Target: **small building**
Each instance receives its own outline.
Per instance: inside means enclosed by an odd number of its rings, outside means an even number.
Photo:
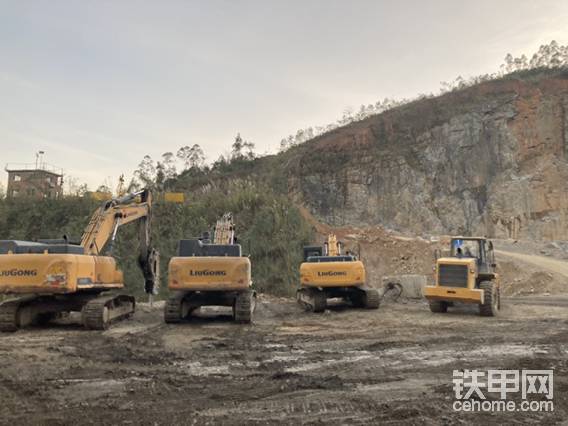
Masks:
[[[8,174],[7,197],[9,198],[26,197],[40,199],[44,198],[57,199],[61,197],[63,192],[63,174],[62,170],[48,164],[42,163],[40,164],[8,164],[5,168]]]

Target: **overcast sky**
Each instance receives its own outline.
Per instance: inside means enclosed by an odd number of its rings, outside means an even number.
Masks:
[[[95,187],[106,182],[114,187],[121,172],[130,175],[145,154],[157,158],[184,145],[200,144],[211,161],[228,150],[237,132],[256,144],[258,152],[276,152],[281,138],[303,127],[327,124],[340,117],[345,108],[371,103],[386,97],[401,98],[438,90],[441,81],[496,71],[506,53],[531,55],[541,45],[554,39],[568,45],[568,1],[479,0],[399,1],[362,0],[154,1],[56,1],[0,0],[0,162],[33,162],[38,149],[46,151],[45,160],[64,169],[66,174]]]

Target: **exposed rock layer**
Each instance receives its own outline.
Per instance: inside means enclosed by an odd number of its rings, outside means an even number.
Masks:
[[[416,233],[483,234],[501,238],[568,239],[568,75],[557,76],[528,81],[514,80],[490,82],[432,99],[421,100],[337,130],[291,150],[287,167],[290,194],[320,219],[332,225],[382,225],[390,228]]]

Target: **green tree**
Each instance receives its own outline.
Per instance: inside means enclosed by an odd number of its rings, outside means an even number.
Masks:
[[[156,169],[156,176],[155,180],[154,185],[150,186],[160,191],[164,191],[164,185],[167,177],[164,165],[160,162],[157,162]]]
[[[174,178],[177,174],[175,162],[175,155],[171,152],[167,152],[162,155],[162,159],[161,163],[163,167],[163,171],[166,179],[170,179]]]
[[[255,147],[255,144],[249,141],[244,141],[243,145],[243,149],[245,152],[244,157],[249,160],[255,159],[256,155],[254,151]]]
[[[203,149],[197,144],[194,144],[191,148],[189,154],[189,164],[192,169],[201,169],[205,162],[205,157]]]
[[[85,195],[88,191],[89,193],[88,185],[86,184],[81,184],[77,189],[75,194],[73,195],[80,197],[86,196]]]
[[[244,142],[240,134],[241,133],[238,133],[232,145],[231,158],[232,159],[239,159],[243,158],[243,152]]]
[[[141,182],[143,186],[148,188],[152,187],[156,178],[156,167],[152,158],[147,154],[139,164],[134,174]]]
[[[195,144],[191,147],[187,146],[182,147],[178,150],[176,155],[182,162],[184,166],[184,170],[193,169],[201,169],[203,166],[205,161],[205,157],[203,149],[197,144]]]

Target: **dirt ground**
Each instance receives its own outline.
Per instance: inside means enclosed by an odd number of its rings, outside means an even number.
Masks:
[[[385,303],[376,311],[356,310],[338,306],[320,314],[305,313],[292,299],[260,298],[254,325],[236,325],[220,310],[205,309],[193,322],[177,325],[165,325],[162,319],[162,304],[141,305],[133,318],[117,324],[106,332],[86,331],[73,324],[61,324],[0,335],[0,424],[230,424],[272,424],[479,423],[483,422],[516,423],[538,422],[559,423],[568,417],[568,300],[567,296],[518,297],[504,300],[502,314],[496,318],[480,318],[473,307],[457,307],[447,314],[431,314],[425,302],[403,300]],[[452,372],[457,369],[554,369],[554,413],[503,413],[477,414],[453,412]]]

